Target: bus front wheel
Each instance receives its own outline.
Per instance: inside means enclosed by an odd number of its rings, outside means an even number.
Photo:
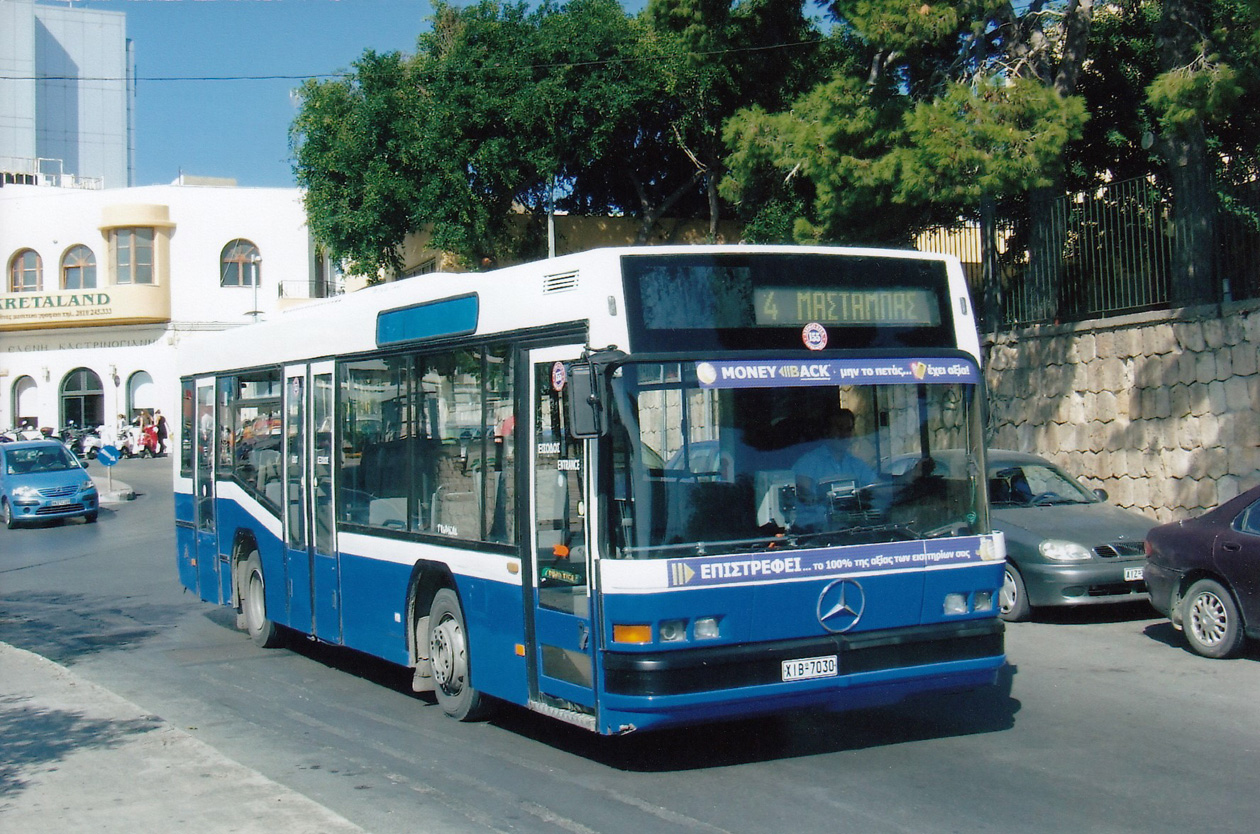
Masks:
[[[435,595],[429,617],[429,652],[437,701],[447,715],[462,721],[478,720],[484,713],[486,708],[484,696],[470,685],[470,669],[466,627],[459,600],[452,589],[442,589]]]
[[[265,586],[259,554],[255,549],[244,562],[245,573],[242,600],[246,629],[252,641],[261,648],[271,648],[280,645],[282,641],[279,627],[266,616]]]

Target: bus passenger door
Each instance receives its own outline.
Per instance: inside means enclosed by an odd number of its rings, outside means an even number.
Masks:
[[[587,516],[590,506],[587,443],[569,438],[566,430],[568,385],[564,362],[578,358],[581,347],[532,351],[531,355],[532,449],[533,484],[531,507],[532,550],[530,582],[525,583],[532,623],[529,657],[531,699],[547,707],[590,716],[593,723],[595,708],[595,633],[593,611],[592,565]]]
[[[224,604],[220,591],[224,583],[220,582],[220,562],[217,545],[214,468],[217,451],[216,437],[215,379],[196,380],[196,416],[193,482],[195,499],[196,551],[199,596],[205,601]],[[230,568],[224,566],[223,570],[230,573]]]
[[[283,398],[284,466],[283,518],[289,623],[303,632],[313,631],[313,599],[312,570],[313,554],[310,547],[310,512],[307,487],[309,482],[307,443],[309,435],[307,401],[307,371],[305,365],[286,367]]]
[[[333,469],[337,458],[334,454],[333,379],[333,362],[311,364],[309,400],[310,426],[308,444],[309,472],[310,535],[312,550],[312,604],[314,619],[313,635],[327,642],[340,643],[342,638],[342,615],[339,561],[335,534]]]

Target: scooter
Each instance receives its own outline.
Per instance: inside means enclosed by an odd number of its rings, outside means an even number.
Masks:
[[[104,427],[103,425],[95,429],[88,429],[83,432],[80,439],[81,456],[90,459],[95,459],[100,450],[104,444],[100,434]]]

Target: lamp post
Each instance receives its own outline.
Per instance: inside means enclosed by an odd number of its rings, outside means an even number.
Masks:
[[[250,272],[252,287],[253,285],[253,309],[249,313],[253,318],[254,323],[256,323],[261,312],[258,307],[258,289],[260,274],[260,268],[262,260],[261,256],[254,252],[250,257],[248,262],[252,268]]]

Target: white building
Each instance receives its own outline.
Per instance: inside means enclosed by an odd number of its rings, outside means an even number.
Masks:
[[[10,182],[53,182],[111,188],[131,186],[133,171],[134,56],[126,36],[125,13],[35,3],[31,0],[0,0],[0,91],[0,179]]]
[[[161,409],[171,423],[178,403],[175,355],[197,332],[247,325],[275,314],[286,305],[336,292],[309,236],[299,190],[194,185],[187,179],[181,184],[98,191],[17,184],[0,186],[0,254],[7,272],[0,296],[0,428],[31,422],[43,427],[101,424],[121,413],[132,419],[141,411]]]

